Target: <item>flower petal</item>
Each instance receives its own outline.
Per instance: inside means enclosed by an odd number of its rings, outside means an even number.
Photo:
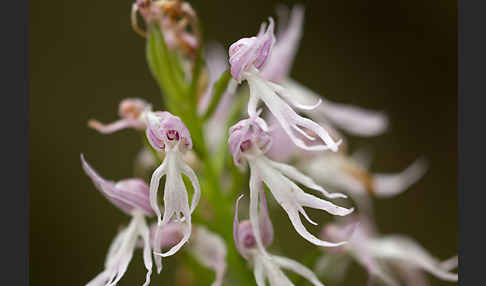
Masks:
[[[327,131],[312,120],[305,118],[297,114],[286,102],[282,100],[271,86],[259,75],[257,71],[252,71],[247,77],[251,94],[256,95],[263,101],[270,111],[272,113],[293,142],[299,147],[305,150],[312,151],[320,151],[330,149],[335,152],[338,150],[338,146],[341,142],[335,142]],[[306,131],[301,128],[306,128],[311,131],[323,141],[325,145],[321,144],[310,146],[297,136],[294,133],[294,129],[301,133]],[[256,112],[253,106],[249,105],[248,114],[255,114]]]
[[[291,12],[288,25],[285,28],[282,24],[287,15],[281,15],[284,13],[278,13],[278,32],[276,41],[269,59],[262,71],[262,74],[266,79],[278,81],[283,78],[289,75],[302,35],[303,22],[304,16],[304,7],[301,5],[295,5]],[[281,9],[276,12],[282,12],[282,9]]]
[[[121,119],[119,120],[108,124],[104,124],[96,120],[90,120],[88,121],[88,125],[89,127],[94,129],[103,134],[110,134],[124,129],[131,128],[140,129],[144,127],[143,123],[137,120],[133,119]]]
[[[263,244],[262,237],[260,222],[260,218],[258,209],[259,203],[259,194],[261,190],[261,181],[258,175],[251,171],[250,177],[250,181],[249,185],[250,189],[250,210],[249,212],[250,216],[250,220],[257,245],[259,249],[264,255],[268,255]]]
[[[285,257],[273,255],[271,257],[273,261],[281,267],[285,269],[287,269],[291,270],[305,278],[309,281],[314,285],[319,286],[324,286],[313,272],[305,266],[294,260]]]
[[[262,238],[262,242],[265,247],[269,246],[273,241],[274,233],[273,227],[269,214],[266,200],[265,191],[260,187],[260,206],[259,224],[261,232]],[[260,181],[260,185],[261,186],[261,182]]]
[[[397,195],[409,188],[413,184],[419,180],[425,173],[427,169],[426,161],[422,158],[420,158],[403,171],[399,173],[395,174],[373,174],[373,192],[379,197],[385,198]]]
[[[316,184],[312,178],[306,175],[301,172],[296,168],[290,165],[282,163],[277,162],[267,159],[272,166],[281,172],[286,176],[291,179],[307,187],[318,191],[328,198],[347,198],[346,194],[338,193],[330,193],[325,190],[321,186]]]
[[[293,94],[297,97],[305,100],[309,102],[314,102],[320,98],[324,100],[317,110],[311,111],[313,112],[308,114],[316,121],[320,121],[325,118],[329,120],[340,128],[352,134],[362,136],[375,136],[385,132],[388,127],[388,118],[384,113],[360,108],[351,105],[335,103],[324,99],[313,91],[291,79],[287,78],[283,84]]]
[[[296,97],[290,92],[282,86],[278,84],[268,81],[267,84],[279,95],[284,98],[291,104],[295,107],[302,110],[306,111],[310,111],[314,110],[322,103],[322,99],[320,98],[316,98],[315,103],[311,103],[307,104],[303,103],[300,103]]]
[[[264,268],[262,263],[260,260],[256,259],[254,262],[253,271],[256,283],[257,283],[257,286],[265,286],[265,279]]]
[[[458,280],[458,273],[451,273],[446,269],[442,268],[439,260],[434,257],[426,250],[415,241],[407,237],[396,235],[391,235],[378,240],[377,244],[373,247],[374,255],[380,258],[392,259],[415,265],[423,269],[442,280],[454,282]]]
[[[121,194],[128,190],[121,190],[116,187],[115,182],[110,181],[106,180],[99,175],[87,162],[82,153],[80,156],[83,169],[87,176],[91,179],[93,183],[96,187],[102,194],[106,198],[113,204],[121,210],[127,214],[130,215],[135,208],[139,208],[146,211],[148,214],[151,211],[145,208],[146,202],[140,203],[139,197],[144,194],[138,194],[135,196],[135,200],[130,200],[133,198],[129,195],[125,196]]]
[[[195,209],[198,204],[200,199],[201,193],[200,185],[197,177],[195,173],[189,165],[187,164],[182,160],[179,161],[182,173],[186,175],[190,180],[192,184],[194,191],[190,208],[191,214]]]
[[[143,240],[143,256],[144,264],[147,270],[146,277],[146,279],[143,285],[144,286],[148,286],[150,283],[150,279],[152,272],[153,261],[152,260],[152,250],[150,240],[150,230],[147,225],[144,219],[139,226],[139,231],[141,236]]]
[[[444,269],[445,270],[450,271],[458,267],[458,256],[456,255],[440,263],[440,267]]]
[[[126,228],[117,235],[110,246],[105,264],[105,270],[86,285],[89,286],[96,286],[100,285],[111,286],[116,285],[121,279],[125,273],[133,255],[138,237],[139,234],[138,229],[139,221],[144,219],[141,213],[135,214],[130,223]]]
[[[157,196],[160,180],[167,172],[167,164],[168,158],[167,155],[163,162],[153,173],[151,178],[150,187],[150,202],[151,206],[157,217],[159,223],[162,220],[160,208],[158,202]]]
[[[259,158],[248,162],[250,163],[251,176],[260,176],[268,187],[277,201],[287,213],[295,229],[302,237],[315,244],[321,246],[331,247],[341,245],[346,242],[337,243],[333,243],[321,240],[314,236],[306,229],[301,220],[299,213],[303,213],[306,218],[308,219],[302,206],[306,206],[323,210],[335,215],[346,215],[352,212],[354,209],[346,209],[335,205],[330,202],[321,199],[312,195],[305,193],[301,188],[284,176],[270,165],[267,160]],[[250,183],[250,190],[255,189],[251,187],[251,180]],[[250,210],[250,219],[251,217],[251,208]]]
[[[235,245],[239,253],[244,257],[245,257],[242,250],[240,246],[239,237],[239,217],[238,213],[239,209],[239,202],[244,195],[242,193],[237,199],[235,205],[235,212],[233,222],[233,236]]]

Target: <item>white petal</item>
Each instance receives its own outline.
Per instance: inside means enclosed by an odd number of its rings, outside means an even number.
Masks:
[[[195,209],[195,208],[198,204],[200,199],[201,193],[200,185],[197,177],[195,173],[190,166],[183,161],[181,160],[179,163],[181,167],[182,172],[189,178],[192,184],[194,191],[190,208],[191,214]]]
[[[458,281],[458,273],[451,273],[446,269],[442,268],[439,260],[434,257],[426,250],[415,241],[407,237],[396,235],[388,236],[376,242],[372,249],[377,257],[402,261],[408,263],[418,266],[439,278],[446,281]]]
[[[114,263],[113,260],[116,254],[119,250],[125,238],[126,230],[127,229],[123,229],[117,234],[110,245],[105,261],[105,268],[109,268]]]
[[[263,265],[261,261],[257,259],[255,259],[253,268],[254,267],[253,271],[256,283],[257,283],[257,286],[265,286],[265,282],[264,269]]]
[[[104,271],[100,273],[94,278],[85,285],[86,286],[106,286],[104,285],[109,281],[112,274],[113,273],[109,270],[104,270]]]
[[[314,110],[322,103],[322,99],[320,98],[316,98],[315,103],[311,104],[307,104],[299,103],[295,96],[283,87],[275,83],[271,82],[267,82],[278,94],[284,98],[291,104],[297,108],[306,111],[310,111]]]
[[[310,160],[303,161],[299,163],[299,167],[313,178],[319,183],[329,187],[342,190],[351,195],[355,200],[355,195],[360,196],[367,195],[366,187],[363,183],[348,172],[346,172],[347,168],[345,165],[348,165],[341,155],[333,153],[329,153],[325,154],[322,154]]]
[[[269,79],[278,80],[288,75],[294,60],[302,36],[302,32],[304,13],[304,9],[302,5],[294,5],[289,20],[288,18],[288,12],[282,4],[277,11],[278,15],[278,27],[277,40],[273,48],[269,58],[265,66],[263,67],[262,74],[265,78]],[[282,23],[288,23],[286,25]]]
[[[400,173],[394,174],[373,174],[373,192],[379,197],[390,197],[399,194],[409,188],[413,184],[419,180],[425,173],[427,169],[427,165],[424,159],[418,159],[406,169]]]
[[[180,160],[181,162],[180,153],[176,151],[170,151],[166,153],[167,167],[167,172],[164,190],[164,213],[162,221],[158,225],[164,225],[170,222],[174,214],[175,215],[179,215],[182,211],[185,215],[187,211],[190,215],[190,209],[188,201],[188,196],[186,188],[182,178],[180,166]]]
[[[139,224],[139,232],[143,240],[143,256],[144,264],[147,270],[146,277],[146,279],[143,285],[144,286],[148,286],[150,282],[150,277],[152,273],[152,268],[153,264],[152,259],[152,253],[150,241],[150,230],[147,225],[144,218],[142,218]]]
[[[281,172],[286,176],[295,181],[307,187],[321,192],[325,196],[329,198],[347,198],[346,194],[336,193],[330,193],[325,190],[321,186],[316,184],[312,178],[304,174],[294,167],[290,165],[282,163],[277,162],[267,159],[272,166]]]
[[[293,209],[286,209],[284,207],[291,221],[295,229],[303,238],[316,245],[326,247],[336,247],[344,244],[347,242],[342,242],[336,243],[324,241],[319,239],[312,234],[306,229],[301,220],[299,216],[299,212],[297,210]]]
[[[388,118],[384,113],[360,108],[350,105],[334,103],[325,99],[318,109],[308,115],[319,121],[324,117],[328,119],[342,129],[352,134],[362,136],[374,136],[383,133],[388,128]],[[285,79],[284,86],[286,87],[300,100],[311,102],[316,100],[322,98],[311,90],[291,79]]]
[[[440,267],[444,269],[445,270],[450,271],[458,267],[458,256],[456,255],[440,263]]]
[[[160,180],[162,176],[164,176],[167,172],[167,162],[168,160],[167,155],[163,162],[153,173],[151,178],[150,187],[150,203],[152,208],[156,214],[159,222],[161,221],[161,213],[160,208],[158,204],[157,194]]]
[[[306,206],[321,209],[336,215],[346,215],[353,211],[353,209],[349,210],[335,205],[330,202],[321,199],[312,195],[306,193],[298,186],[269,165],[266,160],[258,159],[249,161],[252,174],[257,173],[263,179],[264,183],[268,186],[274,197],[277,201],[287,213],[296,231],[303,237],[316,245],[330,247],[341,245],[346,242],[337,243],[333,243],[320,240],[309,232],[308,231],[303,224],[298,213],[303,211],[302,206]]]
[[[354,256],[359,263],[367,270],[370,276],[369,278],[370,280],[368,284],[370,286],[371,282],[377,278],[381,280],[386,284],[392,286],[400,286],[399,282],[393,277],[389,274],[390,270],[385,267],[385,265],[381,264],[377,261],[370,255],[366,251],[362,249],[357,252]]]
[[[252,169],[250,175],[250,180],[249,184],[250,192],[250,210],[249,212],[250,220],[257,245],[259,249],[264,255],[268,255],[263,245],[261,233],[260,218],[258,210],[259,202],[260,185],[261,183],[258,173],[254,172],[257,170]]]
[[[280,266],[283,268],[291,270],[305,278],[309,281],[314,285],[319,286],[324,286],[313,272],[305,266],[296,261],[293,260],[285,257],[272,255],[272,259]]]
[[[313,121],[299,115],[284,101],[275,92],[267,82],[256,73],[251,73],[247,79],[250,87],[250,92],[251,96],[258,96],[263,101],[270,111],[276,118],[284,130],[295,144],[302,149],[312,151],[319,151],[331,149],[333,151],[337,151],[340,142],[335,142],[326,130]],[[301,139],[295,135],[293,130],[300,130],[304,132],[302,127],[306,128],[313,132],[322,139],[325,144],[309,146]]]
[[[135,249],[138,236],[137,219],[138,218],[134,217],[126,229],[119,247],[110,259],[110,264],[109,269],[113,272],[107,285],[112,286],[117,284],[124,275],[131,260]]]
[[[283,272],[275,262],[272,256],[257,255],[255,259],[256,261],[260,260],[263,263],[264,267],[265,275],[267,278],[271,286],[295,286]]]

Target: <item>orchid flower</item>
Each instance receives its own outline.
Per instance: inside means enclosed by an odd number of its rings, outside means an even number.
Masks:
[[[221,286],[223,281],[224,275],[226,271],[226,246],[223,239],[216,234],[210,231],[205,227],[201,225],[194,225],[194,233],[191,237],[188,243],[188,250],[200,264],[215,271],[215,279],[211,286]],[[154,224],[151,229],[151,239],[153,248],[165,249],[169,249],[178,244],[184,238],[184,229],[180,224],[172,222],[160,227]],[[156,239],[156,232],[159,227],[161,235]]]
[[[338,246],[345,242],[333,243],[321,240],[310,233],[303,224],[299,214],[303,215],[310,223],[317,225],[305,212],[304,207],[309,207],[326,211],[334,215],[344,216],[354,211],[336,205],[311,194],[304,192],[294,181],[314,190],[318,191],[328,198],[345,198],[345,195],[337,193],[329,193],[307,176],[292,166],[270,160],[265,155],[272,142],[265,121],[258,117],[242,120],[230,128],[229,147],[236,165],[242,168],[247,161],[250,167],[250,218],[257,238],[258,246],[263,245],[259,242],[257,210],[258,206],[258,187],[262,182],[267,185],[275,199],[287,213],[295,229],[303,238],[316,245],[329,247]]]
[[[288,18],[288,9],[282,5],[279,9],[278,12],[279,27],[276,42],[269,57],[266,64],[261,71],[261,76],[267,80],[273,81],[283,86],[287,91],[295,100],[304,104],[312,104],[316,102],[322,102],[314,109],[303,109],[304,113],[319,124],[334,125],[354,135],[363,136],[374,136],[383,133],[388,128],[388,120],[385,114],[345,104],[335,103],[328,100],[317,94],[289,77],[291,68],[302,37],[302,31],[304,19],[304,6],[296,5],[292,10]],[[285,26],[283,22],[289,22]]]
[[[123,129],[130,128],[141,130],[145,129],[145,124],[141,117],[141,115],[145,109],[149,108],[150,106],[145,100],[138,98],[128,98],[121,101],[119,107],[119,115],[121,119],[112,123],[108,124],[104,124],[96,120],[92,120],[88,121],[88,126],[96,130],[101,133],[106,134],[110,134]]]
[[[327,225],[323,230],[321,235],[327,239],[336,241],[344,239],[348,239],[348,244],[342,246],[340,250],[354,258],[359,263],[365,267],[370,274],[372,279],[378,279],[384,282],[388,285],[400,285],[390,268],[397,269],[402,277],[407,281],[416,281],[424,280],[416,273],[418,269],[425,271],[440,279],[445,281],[456,282],[458,279],[458,274],[450,271],[457,267],[458,262],[457,255],[443,262],[434,257],[426,250],[411,238],[400,235],[396,235],[378,236],[369,221],[364,216],[351,218],[350,221],[343,224],[333,224]],[[415,286],[420,284],[406,284]]]
[[[160,248],[155,248],[156,262],[159,273],[162,269],[161,258],[172,255],[178,251],[189,239],[191,232],[191,215],[198,203],[200,198],[200,186],[197,178],[193,170],[182,158],[183,154],[192,148],[192,143],[190,134],[183,122],[179,118],[167,112],[155,112],[147,111],[143,114],[147,124],[146,134],[149,142],[156,150],[165,152],[165,158],[161,165],[153,172],[150,184],[150,204],[158,219],[158,226],[161,227],[173,221],[184,224],[184,235],[180,242],[164,253],[160,253]],[[162,176],[166,176],[164,191],[164,210],[163,219],[157,200],[157,194],[160,180]],[[194,190],[190,207],[189,200],[187,191],[182,178],[182,174],[186,175],[190,180]],[[159,232],[156,232],[156,240],[158,240]]]
[[[297,102],[295,96],[287,89],[275,83],[269,81],[264,78],[260,71],[264,66],[271,54],[275,40],[274,31],[274,21],[270,17],[268,27],[263,23],[257,36],[248,38],[242,38],[230,46],[229,51],[229,60],[231,73],[234,79],[240,84],[244,79],[248,82],[250,90],[250,98],[248,104],[248,114],[250,118],[255,117],[257,113],[258,102],[262,100],[269,110],[279,123],[295,145],[305,150],[314,151],[328,150],[337,151],[341,141],[334,141],[327,131],[315,122],[298,114],[287,104],[286,100],[299,109],[315,109],[320,103],[319,99],[314,105],[304,105]],[[306,144],[300,139],[299,134],[304,136],[309,140],[313,141],[319,138],[323,142],[313,145]],[[313,132],[312,137],[308,132]]]
[[[339,153],[327,153],[298,161],[297,167],[301,169],[307,173],[319,183],[327,187],[340,190],[349,195],[356,203],[359,209],[371,215],[372,208],[371,203],[371,197],[384,198],[395,196],[403,192],[420,179],[425,173],[427,169],[426,161],[422,158],[418,159],[401,172],[386,174],[369,172],[367,168],[361,165],[354,157]]]
[[[105,262],[105,269],[85,286],[112,286],[116,285],[124,275],[131,260],[138,241],[141,239],[143,243],[143,258],[145,266],[147,270],[146,279],[143,285],[145,286],[149,285],[152,271],[152,257],[150,241],[150,231],[144,217],[152,217],[154,214],[149,201],[149,187],[142,179],[127,179],[116,182],[108,181],[103,178],[87,163],[81,154],[81,160],[83,169],[101,194],[122,211],[132,217],[129,225],[118,233],[110,246]]]
[[[264,286],[267,279],[272,286],[289,286],[294,285],[284,273],[281,268],[290,270],[304,277],[314,285],[323,286],[314,273],[305,266],[294,260],[282,256],[272,255],[262,251],[257,245],[257,241],[262,241],[264,247],[268,247],[273,242],[273,227],[268,212],[264,192],[260,190],[259,195],[261,196],[260,205],[260,211],[258,215],[260,237],[258,239],[254,229],[255,229],[250,221],[246,220],[239,222],[238,216],[239,202],[243,195],[238,198],[236,202],[233,229],[233,235],[237,249],[241,255],[253,265],[253,271],[256,282],[258,286]]]

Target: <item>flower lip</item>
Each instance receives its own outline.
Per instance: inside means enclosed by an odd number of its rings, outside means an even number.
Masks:
[[[247,153],[252,151],[265,153],[270,149],[272,142],[268,127],[263,119],[256,116],[255,117],[246,119],[240,121],[230,128],[229,132],[230,134],[228,142],[229,142],[229,147],[236,165],[243,168],[243,153]]]
[[[179,151],[186,151],[192,149],[192,140],[189,131],[179,117],[173,115],[168,112],[156,112],[146,111],[144,116],[147,124],[146,135],[151,145],[156,149],[162,151],[166,151],[166,146],[169,146],[171,149],[179,145]],[[183,144],[176,144],[180,142]]]
[[[261,25],[260,30],[257,36],[247,38],[243,38],[232,44],[229,49],[229,62],[231,66],[231,75],[238,81],[242,81],[243,73],[253,66],[258,69],[262,68],[266,62],[270,54],[275,41],[274,30],[274,22],[272,18],[269,18],[269,23],[268,28],[265,22]]]

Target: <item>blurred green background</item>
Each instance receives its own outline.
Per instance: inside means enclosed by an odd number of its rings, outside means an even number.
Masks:
[[[144,40],[131,30],[129,17],[132,1],[38,1],[30,1],[30,125],[30,285],[83,285],[101,271],[108,245],[120,226],[128,222],[128,218],[112,206],[99,194],[80,168],[79,155],[82,151],[90,163],[107,178],[120,179],[133,175],[133,160],[141,145],[140,138],[132,131],[124,131],[105,137],[85,127],[88,118],[96,118],[107,123],[117,118],[118,101],[127,97],[143,97],[160,107],[162,102],[156,82],[152,79],[145,61]],[[373,170],[378,172],[399,171],[421,154],[429,160],[430,170],[420,182],[398,197],[379,201],[375,204],[378,223],[382,233],[403,233],[412,236],[435,255],[445,259],[458,251],[457,192],[457,158],[456,1],[433,0],[357,1],[314,1],[306,3],[305,33],[292,72],[293,78],[332,100],[386,111],[391,118],[391,130],[384,135],[370,139],[351,138],[351,147],[371,147],[375,155]],[[243,36],[255,35],[261,22],[273,13],[277,3],[293,4],[292,1],[191,1],[203,24],[206,39],[219,41],[226,47]],[[313,247],[295,234],[282,211],[275,211],[276,229],[284,235],[278,235],[278,249],[290,257],[297,258]],[[136,253],[127,274],[119,285],[141,285],[144,272],[140,253]],[[166,260],[163,276],[154,276],[153,285],[171,285],[176,257]],[[354,267],[348,275],[346,285],[364,284],[365,277],[360,267]],[[431,285],[452,285],[430,278]]]

